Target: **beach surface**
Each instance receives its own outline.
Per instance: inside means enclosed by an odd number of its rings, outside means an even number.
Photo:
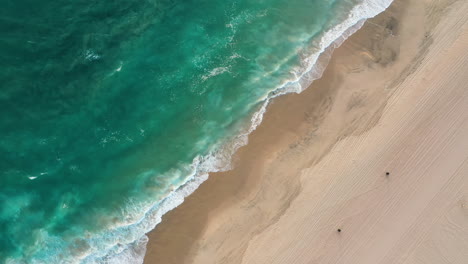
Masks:
[[[464,264],[468,258],[468,2],[461,0],[395,0],[388,10],[365,23],[363,27],[334,52],[324,75],[301,94],[292,94],[276,98],[269,107],[262,123],[249,137],[249,144],[239,150],[233,159],[234,170],[214,174],[178,207],[165,215],[162,222],[150,234],[145,264],[217,263],[269,263],[439,263]]]

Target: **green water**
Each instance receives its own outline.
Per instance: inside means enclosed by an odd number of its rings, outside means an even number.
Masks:
[[[263,0],[257,1],[235,0],[222,1],[160,0],[67,1],[63,0],[0,0],[0,227],[0,263],[85,263],[104,262],[99,257],[118,244],[123,245],[138,238],[151,228],[151,224],[134,225],[145,220],[145,212],[186,180],[193,173],[192,162],[194,158],[207,155],[245,129],[252,113],[260,107],[269,92],[296,78],[304,66],[303,57],[319,52],[321,48],[315,41],[347,16],[358,0]]]

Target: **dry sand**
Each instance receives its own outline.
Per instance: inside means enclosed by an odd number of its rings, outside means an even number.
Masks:
[[[277,99],[269,108],[262,124],[249,138],[249,143],[235,155],[235,169],[225,173],[215,173],[179,207],[165,215],[161,224],[151,232],[145,264],[276,263],[437,263],[468,264],[468,0],[397,0],[386,12],[367,22],[365,26],[336,50],[323,77],[301,94],[288,95]]]

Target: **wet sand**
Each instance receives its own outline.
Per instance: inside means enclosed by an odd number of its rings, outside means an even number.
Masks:
[[[249,136],[249,144],[238,151],[234,158],[234,169],[228,172],[211,174],[209,179],[180,206],[164,216],[162,221],[150,235],[145,264],[217,263],[465,263],[468,258],[468,18],[468,2],[449,0],[396,0],[389,9],[377,17],[370,20],[333,53],[330,63],[321,79],[314,82],[306,91],[277,98],[269,107],[262,124]]]

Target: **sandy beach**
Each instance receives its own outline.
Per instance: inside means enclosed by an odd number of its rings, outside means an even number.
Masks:
[[[178,207],[165,215],[162,222],[150,234],[145,263],[151,264],[290,263],[434,263],[467,264],[468,257],[468,0],[396,0],[385,12],[365,23],[363,27],[334,52],[324,75],[301,94],[291,94],[275,99],[268,108],[262,124],[249,136],[249,144],[241,148],[234,157],[234,170],[222,173],[215,173]]]

